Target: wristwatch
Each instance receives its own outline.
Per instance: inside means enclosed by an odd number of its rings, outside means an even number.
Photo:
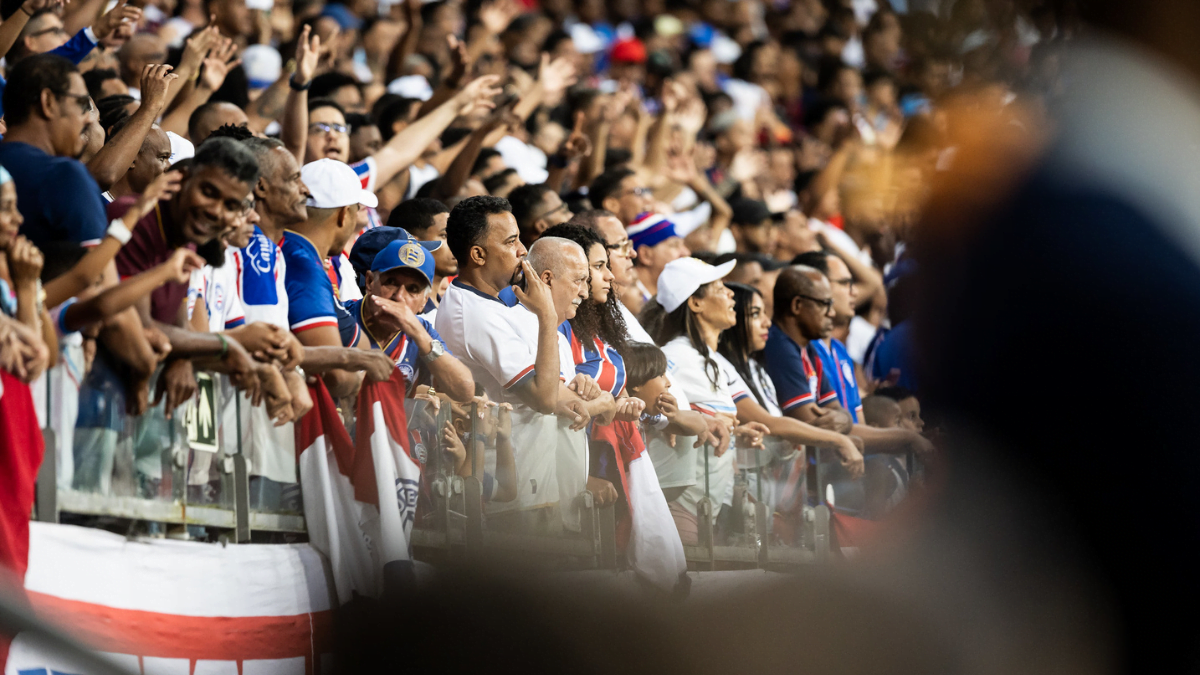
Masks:
[[[429,353],[421,356],[420,359],[423,363],[429,363],[440,357],[446,352],[443,343],[439,340],[435,339],[431,341],[431,347]]]

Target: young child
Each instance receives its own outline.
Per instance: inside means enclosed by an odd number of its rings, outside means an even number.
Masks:
[[[667,359],[663,351],[653,344],[629,342],[624,356],[627,376],[626,387],[629,394],[645,402],[645,409],[642,415],[643,435],[647,429],[672,436],[677,435],[697,436],[706,433],[707,425],[701,413],[690,410],[680,410],[676,399],[668,390],[670,382],[666,374]]]

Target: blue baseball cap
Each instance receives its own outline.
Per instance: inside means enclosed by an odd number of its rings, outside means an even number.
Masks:
[[[377,273],[385,272],[400,268],[407,268],[419,271],[431,285],[435,272],[435,263],[430,251],[421,242],[411,240],[395,240],[390,243],[374,257],[371,267],[371,271]]]
[[[365,281],[365,272],[371,269],[376,256],[389,244],[395,241],[407,241],[414,240],[411,234],[402,228],[389,226],[381,226],[363,231],[359,236],[352,248],[348,259],[355,271],[360,282]],[[419,242],[430,252],[436,251],[445,242],[437,241]]]

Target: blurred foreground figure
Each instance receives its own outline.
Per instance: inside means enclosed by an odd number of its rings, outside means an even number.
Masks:
[[[983,137],[960,142],[960,162],[932,206],[921,257],[925,281],[918,340],[924,400],[975,438],[956,440],[953,484],[943,505],[942,537],[962,537],[975,543],[950,548],[973,553],[952,563],[983,576],[975,590],[993,602],[992,621],[1044,620],[1057,611],[1107,624],[1111,636],[1076,645],[1076,657],[1111,658],[1114,670],[1196,672],[1200,666],[1195,614],[1200,582],[1184,552],[1200,545],[1200,524],[1194,503],[1200,456],[1195,450],[1200,357],[1200,203],[1200,45],[1182,32],[1200,20],[1200,3],[1188,0],[1141,3],[1095,0],[1081,4],[1093,26],[1062,53],[1062,96],[1052,107],[1052,134],[1040,150],[1002,124],[966,132]],[[1040,636],[1061,650],[1081,633]]]

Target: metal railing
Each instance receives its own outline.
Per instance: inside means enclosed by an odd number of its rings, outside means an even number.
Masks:
[[[161,404],[136,419],[124,414],[124,394],[100,362],[80,387],[78,423],[74,429],[45,429],[47,453],[39,477],[35,519],[46,522],[66,521],[179,538],[197,538],[236,543],[272,538],[254,533],[270,532],[302,537],[306,532],[298,484],[261,477],[244,445],[253,410],[220,375],[200,374],[200,396],[175,410],[168,420]],[[494,444],[485,438],[497,422],[495,407],[482,410],[474,403],[456,420],[471,441],[466,449],[471,475],[456,476],[451,451],[438,432],[456,419],[450,406],[407,400],[410,434],[423,469],[422,504],[410,538],[417,558],[436,559],[487,556],[523,556],[573,568],[617,569],[622,563],[617,541],[617,511],[614,505],[600,507],[590,491],[568,496],[579,515],[579,529],[550,536],[489,530],[483,480]],[[710,448],[704,447],[704,496],[696,505],[699,533],[698,542],[683,547],[688,564],[697,570],[736,567],[780,568],[830,559],[829,509],[822,504],[810,509],[804,503],[803,482],[813,481],[824,496],[824,462],[791,470],[800,473],[800,494],[793,496],[796,538],[785,544],[772,535],[779,466],[796,460],[793,449],[783,440],[768,438],[764,449],[737,448],[739,469],[731,506],[720,536],[714,523],[722,505],[708,483]],[[58,467],[56,447],[61,434],[72,433],[72,467]],[[290,490],[292,499],[279,498]]]

